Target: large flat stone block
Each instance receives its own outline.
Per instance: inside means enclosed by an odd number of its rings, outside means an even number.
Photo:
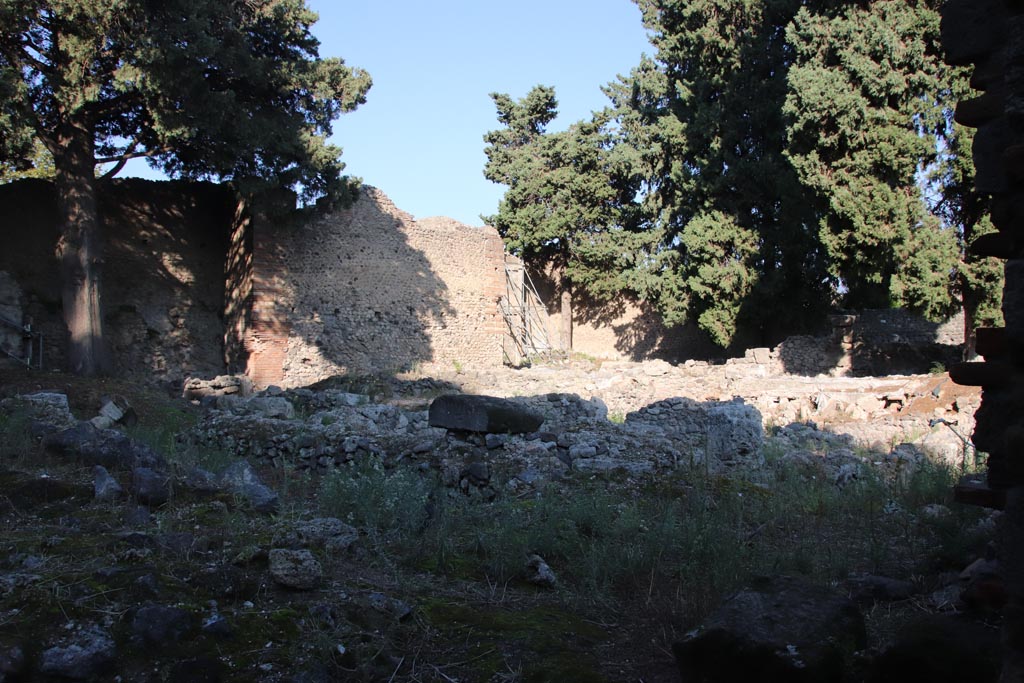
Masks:
[[[542,417],[510,400],[495,397],[462,394],[441,396],[433,401],[429,409],[429,426],[465,431],[489,433],[522,433],[536,431],[544,421]]]

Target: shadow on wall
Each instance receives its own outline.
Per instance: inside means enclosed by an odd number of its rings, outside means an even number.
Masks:
[[[897,309],[865,310],[857,313],[830,316],[831,333],[819,336],[795,336],[787,338],[778,346],[778,355],[786,373],[803,375],[834,374],[848,376],[874,376],[924,374],[941,367],[945,368],[962,359],[963,329],[962,314],[942,323],[932,322],[908,311]]]
[[[465,293],[457,279],[448,278],[456,291],[436,271],[471,255],[459,254],[456,244],[445,245],[445,234],[419,235],[412,217],[397,210],[385,196],[372,188],[363,188],[363,196],[351,208],[284,226],[257,226],[255,312],[261,306],[260,293],[276,287],[281,300],[288,302],[287,310],[280,310],[277,315],[288,319],[291,329],[281,370],[289,385],[308,384],[342,372],[405,372],[435,359],[434,332],[446,329],[456,314],[451,297]],[[432,263],[419,239],[436,239]],[[261,248],[259,234],[264,231],[268,251]]]
[[[114,353],[116,374],[151,381],[179,383],[186,374],[209,375],[223,373],[222,305],[224,256],[233,197],[229,189],[206,183],[160,182],[126,179],[99,184],[99,204],[104,260],[101,276],[105,333]],[[62,320],[61,283],[55,252],[58,234],[54,189],[47,180],[25,180],[0,186],[3,246],[0,250],[0,269],[11,273],[22,289],[24,311],[45,337],[44,359],[46,368],[64,367],[68,334]]]
[[[693,324],[666,327],[656,312],[648,305],[620,295],[608,301],[600,301],[578,293],[573,299],[573,350],[600,358],[617,358],[636,362],[657,359],[676,362],[692,359],[712,360],[723,357],[724,352]],[[559,275],[550,268],[541,269],[531,268],[530,273],[539,295],[546,306],[552,332],[556,339],[561,320]]]

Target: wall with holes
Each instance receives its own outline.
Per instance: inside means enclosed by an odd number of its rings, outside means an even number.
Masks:
[[[470,227],[444,217],[418,220],[397,208],[380,190],[366,186],[352,208],[299,220],[274,219],[267,211],[256,212],[249,228],[236,230],[231,251],[243,274],[228,282],[228,300],[249,301],[249,318],[244,320],[243,343],[227,345],[237,352],[230,365],[245,370],[257,385],[303,386],[342,372],[387,372],[501,365],[504,325],[497,302],[505,292],[503,242],[494,229]]]

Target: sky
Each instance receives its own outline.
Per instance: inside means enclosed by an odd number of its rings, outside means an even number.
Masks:
[[[502,3],[491,0],[381,0],[377,1],[311,0],[307,4],[321,16],[313,31],[321,41],[320,56],[343,58],[347,64],[367,70],[374,81],[365,104],[335,121],[332,141],[342,147],[346,173],[380,189],[401,209],[419,218],[443,215],[471,225],[481,225],[480,215],[494,214],[505,188],[484,179],[484,134],[499,127],[490,92],[502,92],[518,100],[537,84],[555,87],[559,114],[548,130],[560,130],[609,104],[600,88],[639,64],[642,53],[653,54],[636,5],[630,0],[516,0]]]

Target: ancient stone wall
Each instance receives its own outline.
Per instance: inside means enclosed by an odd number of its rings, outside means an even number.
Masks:
[[[600,359],[639,361],[657,359],[680,362],[693,358],[706,359],[721,356],[722,352],[693,324],[667,327],[650,306],[621,297],[609,302],[598,302],[577,294],[573,299],[572,351]],[[558,347],[562,320],[559,283],[559,274],[550,268],[531,268],[529,274],[541,300],[545,304],[549,334],[553,346]]]
[[[224,260],[234,195],[228,188],[206,183],[151,182],[132,178],[101,184],[99,198],[104,259],[101,274],[105,333],[116,359],[115,373],[178,386],[188,374],[213,375],[223,373],[223,324]],[[26,180],[0,186],[0,235],[4,235],[0,256],[0,270],[11,273],[23,292],[24,314],[44,336],[44,368],[64,368],[68,335],[62,319],[60,277],[54,252],[58,236],[53,185],[43,180]]]
[[[501,365],[503,325],[496,302],[504,292],[503,248],[499,235],[491,228],[472,228],[448,219],[434,218],[418,221],[398,208],[379,190],[365,186],[359,200],[349,209],[297,221],[276,220],[268,213],[257,214],[252,231],[251,317],[246,335],[247,371],[257,386],[273,383],[288,386],[308,384],[342,372],[406,371],[416,368]],[[246,237],[245,229],[237,232],[234,252]],[[229,292],[229,299],[245,299],[245,292]]]

